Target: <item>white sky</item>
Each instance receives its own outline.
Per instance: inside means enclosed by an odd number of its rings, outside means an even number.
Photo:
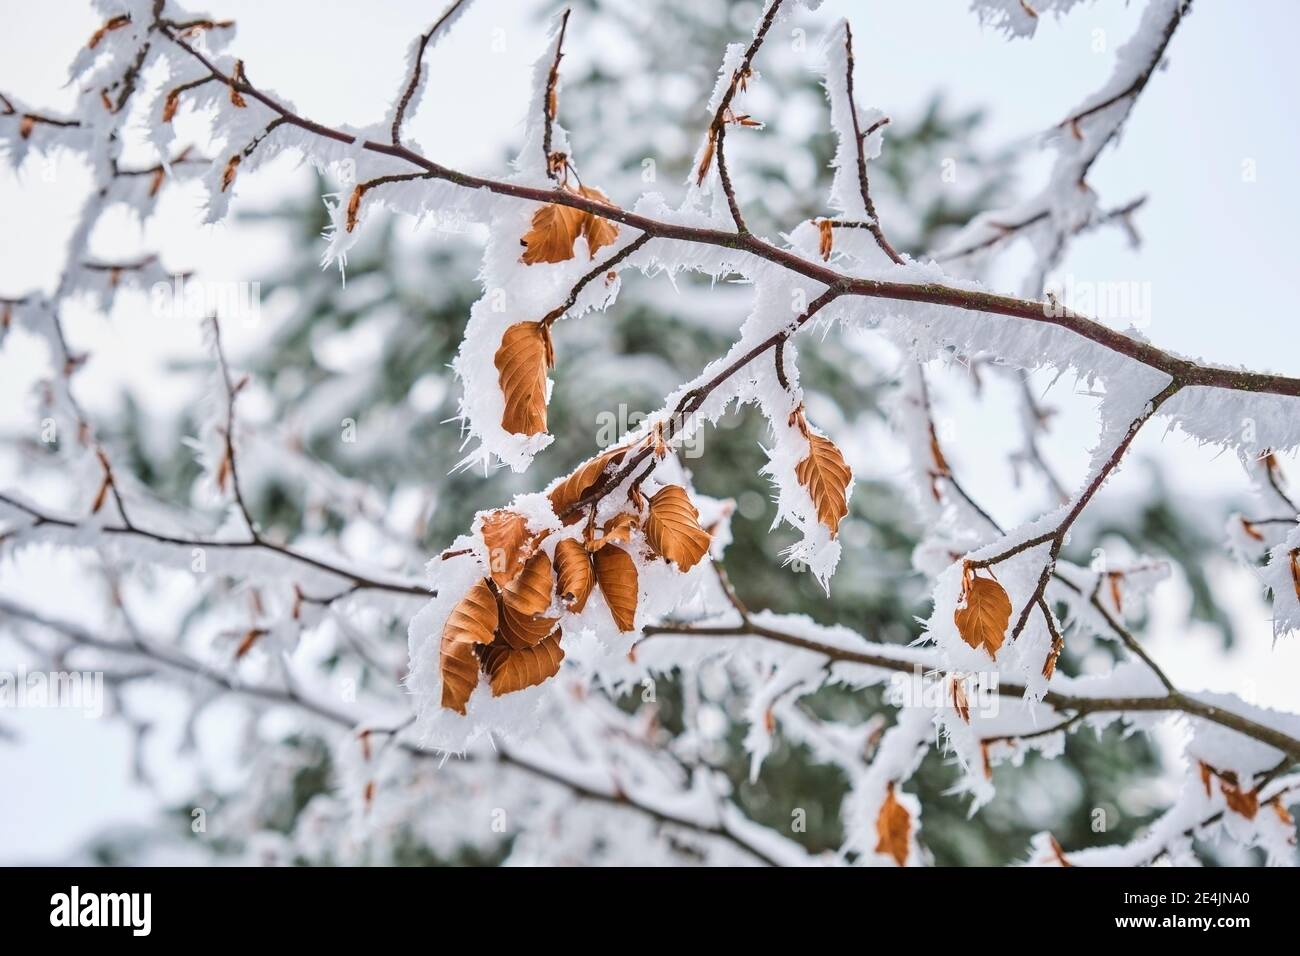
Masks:
[[[1300,28],[1300,5],[1290,0],[1251,0],[1245,3],[1197,3],[1172,44],[1170,66],[1146,91],[1118,149],[1106,152],[1090,179],[1108,205],[1149,194],[1138,223],[1146,244],[1136,254],[1112,231],[1079,240],[1064,270],[1078,278],[1150,282],[1154,318],[1146,333],[1161,347],[1217,361],[1300,375],[1300,349],[1289,309],[1294,223],[1300,222],[1300,130],[1291,101],[1300,85],[1300,66],[1290,47]],[[1130,35],[1142,5],[1100,0],[1060,22],[1045,19],[1035,40],[1011,42],[981,30],[962,0],[827,0],[816,21],[826,25],[848,13],[855,24],[859,98],[899,117],[919,108],[940,87],[955,104],[987,108],[987,142],[1024,141],[1053,124],[1110,75],[1114,49]],[[301,113],[329,124],[370,122],[382,114],[401,79],[403,50],[441,5],[435,2],[267,2],[211,0],[210,12],[240,23],[235,47],[256,83],[292,98]],[[74,713],[32,712],[0,716],[26,736],[22,746],[0,745],[0,778],[24,782],[0,791],[0,860],[59,855],[108,822],[146,817],[158,798],[127,780],[128,732],[109,721],[85,721]],[[532,0],[479,0],[429,62],[433,72],[424,105],[408,126],[410,137],[441,162],[482,171],[518,133],[529,67],[542,42]],[[1296,644],[1273,650],[1267,616],[1249,579],[1242,577],[1236,614],[1250,623],[1255,642],[1228,660],[1207,634],[1186,633],[1176,612],[1186,596],[1171,587],[1152,638],[1152,650],[1175,679],[1218,689],[1248,688],[1257,701],[1295,708],[1292,678],[1300,669]],[[28,163],[21,180],[0,171],[0,295],[52,284],[85,177],[63,164],[48,181],[39,163]],[[71,0],[40,4],[0,0],[0,90],[52,108],[68,106],[71,91],[61,88],[68,58],[98,25],[89,5]],[[195,354],[199,340],[193,327],[159,328],[157,320],[118,308],[113,323],[74,315],[75,335],[97,358],[77,382],[89,407],[107,408],[126,379],[158,403],[175,395],[160,366],[169,357]],[[107,235],[124,253],[158,245],[170,269],[200,268],[208,279],[257,278],[284,252],[284,237],[252,226],[194,227],[191,194],[169,200],[145,238],[114,226]],[[1011,440],[988,414],[962,413],[962,389],[951,388],[944,411],[957,421],[955,458],[976,496],[1012,516],[1029,507],[1010,490],[997,456],[972,450],[1005,447]],[[1172,464],[1170,479],[1188,495],[1227,495],[1245,487],[1239,467],[1181,440],[1145,434],[1137,450]],[[0,431],[28,422],[27,389],[42,360],[38,349],[18,343],[0,352]],[[1079,474],[1094,427],[1085,405],[1062,417],[1049,451],[1065,474]],[[282,162],[240,181],[237,205],[262,206],[277,195],[293,172]],[[24,574],[21,586],[61,594],[58,566],[47,565],[43,580]],[[1141,469],[1128,469],[1106,491],[1114,494],[1143,479]],[[10,480],[13,464],[0,459],[0,485]],[[1255,181],[1242,179],[1245,162],[1254,164]]]

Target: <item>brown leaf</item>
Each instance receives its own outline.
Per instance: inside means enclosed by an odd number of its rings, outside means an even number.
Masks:
[[[550,606],[554,579],[551,562],[544,552],[539,551],[529,557],[515,578],[501,587],[501,595],[504,603],[520,614],[531,617],[545,612]]]
[[[594,552],[607,545],[614,544],[625,544],[630,541],[631,533],[639,524],[638,516],[631,513],[626,512],[615,515],[605,522],[601,529],[600,537],[592,536],[586,543],[587,550]],[[593,529],[589,528],[588,533]]]
[[[20,120],[19,129],[20,138],[24,140],[29,139],[34,129],[35,123],[34,117],[30,115],[23,115]]]
[[[626,452],[625,448],[608,451],[586,461],[553,489],[548,495],[555,513],[559,515],[580,500],[600,482],[607,467],[620,464]],[[562,519],[566,525],[576,523],[582,516],[577,511]]]
[[[499,642],[487,647],[481,655],[484,669],[488,675],[492,695],[497,696],[518,691],[542,683],[557,673],[565,656],[560,644],[562,633],[558,630],[534,646],[515,648]]]
[[[833,537],[837,532],[840,521],[848,514],[847,490],[852,474],[838,448],[828,439],[811,431],[807,426],[803,413],[799,410],[797,424],[806,435],[810,448],[808,456],[796,466],[796,478],[808,491],[817,509],[819,521],[830,529]]]
[[[242,159],[241,155],[237,153],[230,157],[223,171],[221,186],[221,191],[224,192],[232,185],[235,179],[237,169],[240,164]]]
[[[490,575],[496,584],[503,587],[513,581],[522,568],[526,559],[532,555],[539,536],[529,535],[526,516],[509,509],[498,509],[485,516],[480,524],[480,532],[488,552]]]
[[[97,514],[103,506],[112,483],[108,474],[105,474],[92,503],[92,514]]]
[[[716,147],[717,132],[716,127],[711,127],[709,131],[705,149],[696,172],[696,178],[697,186],[701,186],[706,176],[711,165]]]
[[[547,371],[554,366],[554,354],[549,330],[542,323],[526,321],[514,324],[506,330],[495,356],[495,364],[499,374],[499,383],[505,399],[502,427],[508,432],[524,435],[544,433],[547,428]]]
[[[1008,594],[995,579],[978,577],[969,569],[965,572],[963,584],[963,606],[958,608],[954,616],[956,625],[963,640],[974,649],[984,648],[994,660],[997,652],[1003,644],[1012,609]]]
[[[1212,768],[1204,761],[1199,761],[1200,776],[1205,789],[1205,794],[1208,799],[1211,795],[1211,783],[1214,772]]]
[[[130,24],[130,16],[125,14],[120,14],[111,18],[95,31],[88,42],[87,49],[94,50],[108,33]]]
[[[1291,573],[1293,584],[1297,599],[1300,600],[1300,548],[1293,549],[1289,552]]]
[[[1251,538],[1257,541],[1264,541],[1265,537],[1255,526],[1255,525],[1243,516],[1239,519],[1244,532]]]
[[[822,219],[818,221],[819,237],[819,251],[823,261],[828,260],[833,250],[833,228],[831,220],[827,219]]]
[[[541,617],[525,614],[503,601],[500,606],[500,615],[498,631],[499,638],[512,648],[523,648],[535,646],[550,635],[555,629],[558,619],[551,617]]]
[[[1229,808],[1240,815],[1248,819],[1254,819],[1259,809],[1258,794],[1253,790],[1242,790],[1234,780],[1230,781],[1226,775],[1220,775],[1220,787]]]
[[[359,219],[359,211],[360,203],[365,191],[365,184],[357,184],[351,194],[346,211],[346,230],[349,234],[355,229]]]
[[[252,628],[245,633],[235,652],[235,660],[241,660],[246,656],[259,639],[269,633],[267,629],[263,628]]]
[[[603,217],[587,213],[581,230],[587,241],[590,258],[594,259],[598,250],[615,242],[618,236],[619,228],[617,224]],[[601,191],[593,187],[580,186],[579,191],[583,196],[609,205],[613,205],[610,199]]]
[[[521,238],[521,243],[525,248],[520,261],[527,265],[567,261],[574,256],[574,244],[579,234],[583,233],[586,225],[587,213],[570,206],[552,203],[542,206],[533,216],[530,230]]]
[[[969,724],[970,720],[969,700],[962,680],[958,678],[953,678],[951,687],[953,706],[962,721]]]
[[[638,580],[636,567],[630,555],[618,546],[612,545],[595,551],[594,558],[596,579],[620,631],[624,632],[634,630],[634,622],[638,599]]]
[[[181,90],[178,88],[170,91],[165,98],[162,114],[162,118],[163,122],[171,122],[174,118],[179,106]]]
[[[645,526],[646,537],[653,549],[683,572],[688,571],[707,554],[711,541],[710,536],[699,524],[698,512],[682,486],[668,485],[661,489],[650,499],[648,516]]]
[[[899,866],[905,866],[909,853],[911,826],[911,817],[906,808],[896,800],[894,789],[895,785],[892,781],[888,786],[885,799],[878,816],[876,824],[878,839],[875,852],[889,854]]]
[[[1060,843],[1054,835],[1049,833],[1048,836],[1051,849],[1056,862],[1062,867],[1073,867],[1074,865],[1068,860]]]
[[[440,653],[440,664],[443,682],[441,705],[465,715],[468,700],[478,682],[479,669],[474,646],[493,643],[499,618],[497,601],[486,579],[480,579],[453,609],[443,629]]]
[[[570,611],[577,613],[582,611],[589,597],[595,582],[594,571],[591,558],[582,544],[572,538],[560,540],[555,546],[554,565],[557,578],[557,591],[561,600]]]

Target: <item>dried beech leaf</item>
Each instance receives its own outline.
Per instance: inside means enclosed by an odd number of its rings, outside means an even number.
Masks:
[[[888,786],[885,800],[878,815],[876,826],[878,838],[876,852],[890,855],[899,866],[905,866],[908,859],[911,829],[911,818],[907,809],[895,798],[894,785],[892,781]]]
[[[518,691],[542,683],[557,673],[565,656],[560,644],[562,633],[558,630],[532,647],[516,648],[498,642],[486,648],[482,655],[483,666],[488,675],[492,695],[497,696]]]
[[[501,587],[502,600],[509,607],[520,614],[530,617],[541,614],[550,607],[554,579],[551,562],[544,552],[539,551],[529,558],[514,579]]]
[[[594,558],[596,578],[614,619],[620,631],[631,631],[635,629],[634,621],[638,600],[638,579],[636,566],[629,554],[618,546],[612,545],[595,551]]]
[[[618,237],[619,228],[617,224],[603,217],[587,213],[581,230],[587,241],[590,258],[594,259],[599,249],[614,243]],[[610,199],[601,191],[592,187],[580,186],[579,191],[584,197],[613,206]]]
[[[583,232],[588,218],[586,213],[570,206],[552,203],[542,206],[533,216],[530,230],[521,238],[521,243],[525,248],[520,261],[528,265],[540,263],[554,263],[566,261],[574,257],[574,244],[579,234]]]
[[[441,705],[465,715],[468,700],[478,682],[479,669],[474,646],[490,644],[494,639],[499,617],[497,601],[486,579],[477,582],[453,609],[443,629],[440,654],[440,663],[443,683]]]
[[[234,182],[236,175],[237,169],[241,162],[242,156],[238,153],[231,156],[223,170],[220,192],[225,192]]]
[[[1222,774],[1220,778],[1220,787],[1229,808],[1238,814],[1248,819],[1254,819],[1259,809],[1258,794],[1253,790],[1241,790],[1234,778],[1230,780],[1227,774]]]
[[[828,260],[833,250],[833,228],[831,220],[825,219],[818,220],[819,238],[819,251],[823,261]]]
[[[508,327],[495,356],[495,364],[499,374],[499,383],[505,399],[502,426],[508,432],[524,435],[544,433],[547,427],[547,372],[554,364],[554,353],[549,331],[543,324],[536,322],[521,322]]]
[[[962,721],[969,724],[970,720],[969,700],[962,680],[954,677],[951,687],[953,707]]]
[[[717,129],[712,126],[709,131],[705,149],[701,157],[696,173],[696,185],[701,186],[711,165],[716,148]]]
[[[699,524],[698,512],[682,486],[668,485],[660,489],[649,501],[649,515],[644,526],[647,539],[656,552],[675,565],[682,572],[688,571],[708,553],[711,537]]]
[[[525,562],[533,553],[539,536],[529,535],[526,516],[509,509],[498,509],[485,516],[481,523],[481,535],[488,552],[491,577],[496,584],[503,587],[515,579]]]
[[[830,529],[834,536],[837,532],[840,521],[848,514],[847,490],[852,474],[838,448],[829,439],[811,432],[805,425],[804,429],[810,446],[809,455],[796,466],[796,478],[808,491],[817,509],[819,521]],[[800,422],[804,421],[800,412]]]
[[[602,480],[606,467],[619,464],[626,453],[625,448],[604,453],[586,461],[552,490],[548,495],[555,513],[559,515],[580,500]],[[566,525],[575,523],[582,517],[577,511],[562,519]]]
[[[966,576],[963,589],[964,606],[957,609],[954,616],[956,625],[963,640],[974,649],[984,648],[993,659],[1004,641],[1012,609],[1009,598],[1004,588],[995,579],[978,577],[971,573]]]
[[[522,613],[503,601],[500,606],[500,617],[498,631],[499,638],[512,648],[522,648],[534,646],[549,636],[555,629],[558,619],[553,617],[539,617]]]
[[[554,564],[557,580],[557,591],[561,600],[570,611],[577,613],[582,611],[589,597],[595,582],[595,575],[591,558],[581,543],[571,538],[559,541],[555,547]]]
[[[630,541],[631,533],[639,524],[638,516],[631,513],[625,512],[616,515],[605,522],[602,527],[600,537],[594,537],[587,541],[586,546],[589,551],[595,551],[607,545],[614,544],[625,544]]]
[[[1294,549],[1289,552],[1290,562],[1290,567],[1294,590],[1298,601],[1300,601],[1300,549]]]

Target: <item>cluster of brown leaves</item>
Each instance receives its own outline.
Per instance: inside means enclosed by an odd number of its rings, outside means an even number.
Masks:
[[[979,577],[971,565],[967,562],[963,567],[961,602],[953,616],[961,638],[974,649],[984,648],[994,660],[1004,641],[1012,609],[1007,591],[992,577]]]
[[[817,510],[819,521],[830,529],[833,537],[837,533],[840,522],[848,514],[847,491],[852,473],[837,446],[827,438],[811,430],[801,405],[790,415],[790,425],[798,428],[809,444],[809,455],[796,466],[796,478],[809,493]]]
[[[619,232],[619,226],[608,219],[574,207],[558,203],[549,203],[538,209],[532,218],[531,227],[520,240],[524,249],[520,261],[527,265],[564,262],[574,257],[574,247],[578,237],[583,236],[587,242],[589,258],[594,259],[600,249],[615,242]],[[561,189],[607,205],[613,205],[609,198],[598,189],[581,185],[574,188],[564,184]]]
[[[623,632],[634,630],[639,594],[638,569],[630,551],[633,531],[640,528],[653,555],[669,561],[685,573],[707,554],[712,536],[699,525],[698,512],[682,487],[668,484],[648,500],[644,521],[638,510],[620,512],[597,527],[592,508],[582,539],[566,538],[557,542],[551,558],[540,547],[549,532],[530,533],[525,516],[509,509],[500,509],[485,516],[479,529],[489,556],[489,576],[478,581],[453,609],[443,629],[439,660],[443,678],[442,705],[463,714],[481,673],[486,675],[494,697],[540,684],[557,673],[564,656],[557,617],[547,616],[554,595],[568,612],[581,613],[594,589],[599,587],[616,626]],[[557,514],[579,500],[605,477],[605,468],[622,460],[627,450],[615,450],[585,463],[549,493]]]
[[[895,797],[895,785],[891,780],[886,791],[886,796],[878,815],[876,825],[878,839],[875,852],[890,855],[899,866],[905,866],[909,855],[912,821],[909,811]]]

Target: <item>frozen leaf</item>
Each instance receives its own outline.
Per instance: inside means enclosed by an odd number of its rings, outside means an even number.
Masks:
[[[895,797],[895,786],[892,781],[887,787],[885,800],[879,812],[876,823],[877,837],[876,852],[890,855],[899,866],[905,866],[908,859],[911,829],[911,818],[909,812]]]
[[[565,539],[558,542],[555,549],[554,566],[557,578],[557,591],[561,600],[570,611],[577,613],[582,611],[594,585],[595,579],[592,560],[584,546],[574,539]]]
[[[522,615],[533,616],[545,612],[550,606],[554,579],[550,560],[545,553],[539,551],[530,557],[515,578],[501,588],[502,601],[509,607]]]
[[[587,240],[590,258],[595,258],[597,252],[600,248],[613,244],[617,239],[619,228],[617,224],[605,218],[588,213],[583,221],[582,232]],[[578,191],[585,197],[610,205],[614,205],[603,192],[592,187],[581,186]]]
[[[562,262],[574,258],[574,242],[586,227],[587,213],[570,206],[552,203],[542,206],[533,216],[531,228],[520,240],[525,249],[520,260],[527,265]]]
[[[547,427],[547,371],[554,366],[554,353],[548,328],[539,322],[521,322],[508,327],[495,356],[495,365],[499,374],[499,381],[505,400],[502,427],[508,432],[524,435],[544,433]]]
[[[626,512],[613,516],[602,525],[600,535],[592,535],[585,545],[589,551],[595,551],[609,544],[626,544],[630,539],[632,531],[639,525],[639,518],[634,514]]]
[[[517,648],[501,643],[496,643],[485,649],[482,654],[483,666],[488,675],[492,695],[497,696],[518,691],[542,683],[557,673],[565,656],[560,644],[562,633],[557,630],[544,640],[533,646]]]
[[[682,486],[668,485],[660,489],[649,501],[649,514],[645,526],[646,537],[653,549],[683,572],[688,571],[704,557],[710,546],[710,536],[700,525],[698,512]]]
[[[526,516],[509,509],[498,509],[484,517],[481,524],[481,534],[488,551],[491,578],[499,586],[504,587],[515,579],[527,559],[534,551],[539,536],[529,534]]]
[[[1003,644],[1012,609],[1009,598],[1004,588],[995,579],[978,577],[968,568],[964,574],[962,606],[957,609],[954,616],[955,622],[962,639],[974,649],[984,648],[994,660],[997,652]]]
[[[792,422],[803,432],[809,443],[809,455],[796,466],[796,477],[809,493],[817,510],[819,521],[836,534],[841,520],[848,514],[847,490],[852,474],[838,448],[828,439],[811,431],[802,411],[798,409],[792,417]]]
[[[479,670],[474,646],[492,643],[499,618],[497,601],[485,579],[480,579],[453,609],[443,629],[440,654],[440,660],[443,683],[441,705],[465,715],[468,700],[478,682]]]
[[[828,219],[822,219],[818,221],[819,239],[819,252],[823,260],[828,260],[833,250],[833,230],[832,221]]]
[[[635,629],[634,623],[638,600],[638,579],[636,566],[629,554],[618,546],[612,545],[596,551],[594,556],[596,577],[614,619],[620,631],[630,631]]]
[[[624,448],[606,452],[586,461],[552,490],[548,495],[554,511],[558,516],[578,502],[601,481],[607,466],[619,465],[626,453]],[[563,518],[565,524],[572,524],[580,519],[580,515],[576,512]]]
[[[499,638],[511,647],[522,648],[534,646],[542,641],[554,631],[558,618],[539,617],[522,613],[503,601],[500,607]]]

